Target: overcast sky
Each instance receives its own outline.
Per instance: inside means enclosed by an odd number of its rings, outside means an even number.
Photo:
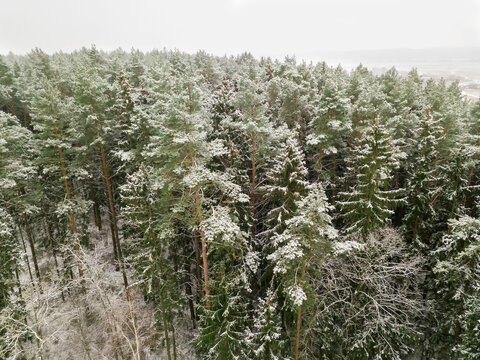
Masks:
[[[71,0],[4,0],[1,5],[0,26],[0,53],[25,53],[37,46],[50,53],[59,50],[68,51],[93,44],[102,49],[109,50],[121,47],[128,50],[133,47],[143,50],[168,48],[192,52],[202,49],[215,55],[236,54],[248,51],[257,56],[282,57],[287,54],[295,54],[298,58],[309,59],[328,50],[348,50],[480,46],[480,0],[271,0]]]

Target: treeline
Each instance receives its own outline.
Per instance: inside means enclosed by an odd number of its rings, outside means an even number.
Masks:
[[[377,76],[361,65],[351,71],[320,64],[297,63],[292,57],[281,62],[244,55],[236,57],[214,57],[205,53],[100,51],[93,47],[70,53],[46,54],[37,49],[24,56],[7,55],[0,58],[0,358],[53,358],[38,319],[40,311],[56,312],[62,303],[83,297],[75,306],[88,314],[94,301],[111,306],[109,298],[98,293],[115,284],[98,283],[109,271],[92,273],[91,256],[100,240],[94,236],[107,228],[110,252],[100,261],[112,263],[126,304],[129,334],[113,313],[107,328],[113,343],[109,358],[145,358],[150,351],[161,351],[168,360],[180,358],[178,332],[187,330],[191,335],[191,345],[199,359],[480,359],[480,223],[477,198],[480,179],[480,102],[469,102],[463,97],[458,83],[422,79],[415,69],[403,77],[393,68]],[[133,305],[136,291],[152,309],[148,337],[142,335]],[[92,342],[84,340],[82,358],[91,358]],[[40,306],[47,292],[49,307]]]

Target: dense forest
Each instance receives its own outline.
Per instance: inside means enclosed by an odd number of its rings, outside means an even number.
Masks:
[[[219,58],[202,52],[191,55],[176,51],[101,51],[93,47],[69,53],[46,54],[37,48],[26,55],[0,56],[0,359],[239,359],[279,360],[284,359],[480,359],[480,213],[477,190],[480,184],[480,103],[463,98],[459,84],[422,78],[415,69],[403,76],[393,68],[378,76],[361,65],[351,71],[321,63],[298,63],[293,57],[280,61],[246,55]]]

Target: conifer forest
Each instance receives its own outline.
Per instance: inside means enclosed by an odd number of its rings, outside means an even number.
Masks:
[[[193,55],[177,51],[101,51],[93,46],[68,53],[48,54],[37,48],[25,55],[0,55],[0,359],[158,359],[257,360],[480,359],[480,101],[464,98],[458,82],[426,78],[414,69],[404,76],[394,68],[378,75],[361,65],[351,70],[287,58],[281,61],[244,55],[218,57],[200,51]]]

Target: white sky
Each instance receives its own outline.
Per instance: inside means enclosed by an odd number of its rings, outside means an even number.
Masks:
[[[102,49],[109,50],[121,47],[127,50],[133,47],[142,50],[157,48],[178,49],[192,53],[200,49],[216,55],[237,54],[248,51],[257,56],[282,57],[287,54],[295,54],[298,58],[309,59],[328,50],[349,50],[480,46],[480,0],[265,0],[43,0],[2,0],[0,8],[0,53],[26,53],[36,46],[49,53],[59,50],[68,51],[93,44]]]

